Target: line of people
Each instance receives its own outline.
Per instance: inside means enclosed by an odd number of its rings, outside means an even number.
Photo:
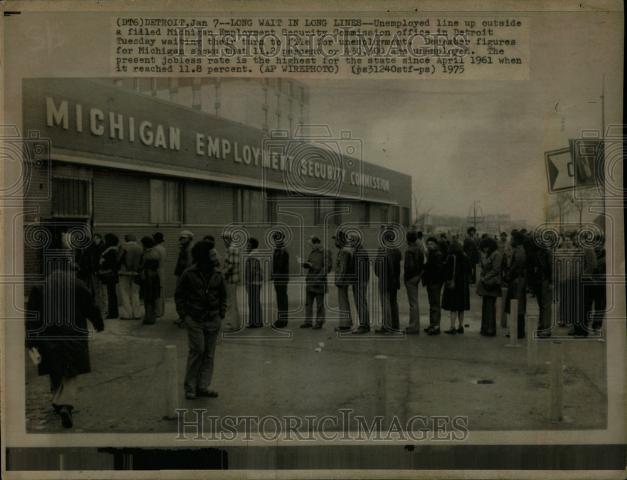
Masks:
[[[371,323],[368,295],[371,265],[376,277],[383,324],[374,333],[386,334],[400,332],[398,297],[402,275],[409,305],[408,334],[421,334],[418,293],[420,281],[426,289],[429,305],[429,325],[423,330],[430,335],[440,335],[441,310],[450,312],[450,327],[445,333],[455,335],[464,333],[464,313],[470,309],[470,285],[476,283],[477,293],[482,298],[481,335],[496,336],[496,298],[504,296],[504,311],[510,313],[510,300],[518,300],[518,331],[509,333],[524,338],[527,295],[531,293],[536,298],[539,309],[538,336],[551,336],[553,303],[558,302],[558,325],[570,328],[569,334],[582,338],[602,327],[606,307],[605,260],[604,238],[600,235],[584,243],[582,232],[562,234],[557,249],[537,245],[525,230],[503,233],[498,239],[470,228],[462,243],[457,236],[431,236],[424,242],[420,231],[407,231],[404,256],[399,247],[398,234],[392,225],[381,227],[380,243],[372,262],[359,234],[340,231],[333,237],[337,251],[334,259],[317,236],[310,237],[308,259],[297,259],[306,272],[305,320],[300,328],[322,329],[326,319],[325,296],[328,292],[328,275],[333,271],[338,296],[339,332],[362,334],[370,331]],[[90,371],[86,320],[90,320],[98,331],[105,329],[100,311],[107,311],[106,318],[143,318],[143,323],[150,324],[164,312],[164,263],[166,256],[163,235],[158,232],[138,243],[132,234],[125,235],[122,245],[114,234],[94,235],[92,244],[47,275],[44,285],[33,288],[29,294],[26,344],[33,359],[38,358],[39,374],[50,376],[53,406],[65,427],[72,427],[72,411],[77,390],[75,376]],[[177,314],[187,329],[189,350],[184,385],[186,398],[217,397],[217,392],[210,389],[218,334],[225,322],[227,331],[240,329],[237,295],[238,284],[244,283],[248,300],[248,328],[263,327],[261,292],[264,282],[262,256],[257,253],[259,242],[253,237],[247,241],[241,276],[242,254],[229,234],[223,236],[226,251],[223,263],[219,258],[211,234],[194,244],[192,232],[185,230],[179,236],[180,247],[174,272],[176,279],[175,301]],[[283,232],[274,232],[270,279],[274,285],[277,302],[277,317],[273,324],[276,329],[288,326],[290,262]],[[45,300],[74,290],[75,306]],[[351,295],[358,315],[357,329],[353,327]],[[557,286],[557,296],[552,295],[554,282]]]

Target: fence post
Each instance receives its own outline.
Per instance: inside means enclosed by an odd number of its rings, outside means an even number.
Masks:
[[[498,313],[500,314],[500,327],[503,329],[507,328],[508,324],[508,315],[506,312],[506,304],[507,294],[508,288],[501,288],[501,295],[499,298],[500,303],[499,305],[499,309]]]
[[[537,332],[537,327],[538,319],[534,316],[528,316],[526,320],[526,328],[527,350],[527,367],[529,371],[533,371],[537,365],[537,350],[538,340],[536,336]]]
[[[551,342],[551,371],[550,394],[550,418],[552,422],[561,422],[563,418],[563,344],[557,341]]]
[[[178,369],[177,368],[177,349],[176,345],[166,345],[164,355],[165,388],[166,388],[165,397],[166,402],[164,419],[172,419],[176,418],[176,412],[175,412],[179,405]]]
[[[518,338],[518,321],[519,323],[518,314],[518,299],[510,299],[510,313],[509,317],[510,321],[509,332],[509,341],[506,347],[519,347]]]

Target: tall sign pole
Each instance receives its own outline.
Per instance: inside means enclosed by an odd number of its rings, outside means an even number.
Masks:
[[[602,79],[602,90],[600,98],[601,102],[601,125],[602,123],[601,139],[603,139],[605,135],[605,74],[603,74]]]

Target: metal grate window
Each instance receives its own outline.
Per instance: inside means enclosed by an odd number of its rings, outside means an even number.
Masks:
[[[151,223],[182,223],[183,202],[182,187],[180,182],[154,179],[150,179],[150,199]]]
[[[89,180],[68,178],[61,178],[55,177],[52,183],[52,212],[54,216],[90,217],[91,213],[91,183]]]
[[[241,188],[234,191],[235,198],[234,207],[234,215],[235,221],[244,223],[249,222],[262,222],[267,221],[270,214],[268,205],[263,197],[263,193],[259,190]]]

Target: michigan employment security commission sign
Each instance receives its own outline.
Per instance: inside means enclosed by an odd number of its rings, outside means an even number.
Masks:
[[[156,167],[173,175],[209,175],[212,180],[285,190],[295,193],[331,195],[346,198],[361,198],[395,204],[406,204],[411,191],[411,177],[361,160],[361,142],[350,138],[324,139],[318,145],[310,140],[271,137],[261,130],[183,106],[111,85],[103,81],[79,79],[28,79],[23,82],[23,108],[24,130],[39,130],[41,137],[51,138],[51,159],[67,160],[67,155],[89,159],[91,164],[98,164],[94,159],[104,159],[109,167],[144,169]]]

